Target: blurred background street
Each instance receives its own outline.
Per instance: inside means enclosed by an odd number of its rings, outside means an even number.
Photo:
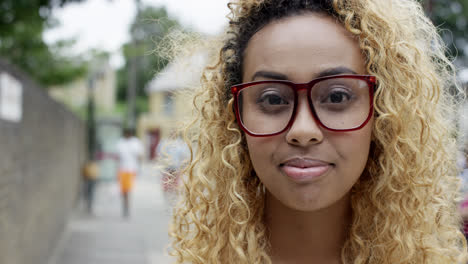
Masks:
[[[168,245],[168,227],[171,211],[171,206],[165,199],[160,181],[159,174],[147,164],[143,167],[142,174],[137,178],[131,199],[131,212],[128,218],[122,217],[121,199],[118,185],[114,182],[108,182],[100,183],[98,187],[94,210],[91,215],[86,212],[83,201],[75,208],[60,240],[48,264],[127,264],[136,263],[143,264],[170,263],[165,249]]]

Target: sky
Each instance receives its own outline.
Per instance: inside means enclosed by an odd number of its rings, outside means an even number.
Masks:
[[[76,39],[76,43],[69,52],[72,54],[79,54],[94,48],[110,52],[112,54],[111,61],[111,65],[116,68],[123,64],[123,58],[121,54],[120,47],[125,43],[129,41],[129,27],[134,18],[136,13],[135,0],[85,0],[80,3],[71,3],[62,8],[58,8],[53,11],[53,17],[58,20],[59,26],[45,32],[44,39],[47,43],[52,43],[60,39],[68,39],[72,38]],[[165,6],[168,11],[169,15],[177,19],[185,26],[190,27],[200,32],[208,34],[213,34],[220,33],[227,24],[226,16],[228,12],[227,4],[228,0],[141,0],[142,4],[154,6]]]

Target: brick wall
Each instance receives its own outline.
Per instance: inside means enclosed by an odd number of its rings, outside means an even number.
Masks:
[[[18,123],[2,119],[0,114],[0,264],[45,264],[64,228],[67,217],[78,196],[80,180],[79,168],[85,157],[85,128],[83,123],[61,105],[50,99],[47,94],[24,74],[0,59],[0,74],[6,72],[21,83],[23,92],[22,97],[22,118]]]

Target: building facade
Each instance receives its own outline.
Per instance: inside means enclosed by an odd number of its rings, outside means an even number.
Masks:
[[[138,133],[148,148],[148,155],[150,159],[155,157],[156,148],[160,140],[171,136],[187,122],[193,118],[192,93],[194,88],[200,85],[200,80],[202,72],[208,61],[208,54],[201,52],[190,57],[182,58],[173,61],[149,83],[146,89],[149,96],[149,112],[140,116],[138,123]]]

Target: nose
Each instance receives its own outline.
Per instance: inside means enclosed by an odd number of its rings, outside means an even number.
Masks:
[[[290,144],[300,146],[306,146],[310,144],[316,144],[322,141],[324,136],[322,131],[319,125],[315,119],[306,97],[300,95],[298,101],[297,109],[295,115],[295,119],[291,127],[287,132],[286,137],[286,141]]]

